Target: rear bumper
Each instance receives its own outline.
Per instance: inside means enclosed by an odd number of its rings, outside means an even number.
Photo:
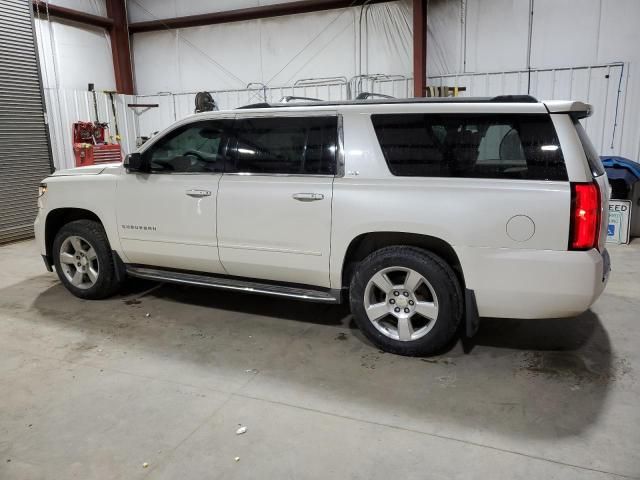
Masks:
[[[594,249],[580,252],[541,250],[476,248],[458,248],[456,251],[461,261],[467,287],[475,292],[479,315],[485,317],[512,318],[554,318],[575,316],[587,310],[597,299],[604,289],[608,280],[610,265],[608,251],[601,253]]]

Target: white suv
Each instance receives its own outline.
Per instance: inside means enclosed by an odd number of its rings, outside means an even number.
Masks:
[[[590,114],[590,105],[569,101],[539,102],[528,96],[507,97],[426,100],[420,99],[278,105],[260,104],[232,111],[196,114],[174,124],[147,143],[121,165],[93,166],[56,172],[42,183],[35,234],[48,270],[54,266],[64,286],[79,298],[99,299],[115,293],[126,276],[331,303],[348,299],[356,322],[370,340],[387,351],[409,355],[431,354],[445,347],[459,331],[471,335],[480,317],[544,318],[574,316],[589,308],[606,286],[610,262],[604,246],[608,185],[601,163],[578,120]]]

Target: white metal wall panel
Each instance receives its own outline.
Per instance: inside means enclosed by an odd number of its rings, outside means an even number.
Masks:
[[[50,153],[43,109],[42,94],[33,31],[30,2],[23,0],[0,0],[0,85],[0,244],[33,236],[33,224],[37,211],[37,188],[40,181],[50,173]]]

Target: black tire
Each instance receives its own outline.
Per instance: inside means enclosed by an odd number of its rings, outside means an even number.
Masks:
[[[66,288],[75,296],[85,299],[102,299],[110,296],[117,292],[121,283],[117,280],[116,269],[109,242],[103,227],[100,223],[90,220],[77,220],[66,224],[57,233],[53,241],[52,254],[55,268],[59,278]],[[83,238],[95,251],[99,267],[97,277],[94,284],[87,288],[80,288],[72,284],[64,272],[60,257],[61,248],[66,239],[75,236]]]
[[[443,259],[432,253],[416,247],[398,246],[391,246],[377,250],[360,262],[351,280],[349,296],[352,313],[357,324],[366,337],[377,346],[387,352],[409,356],[426,356],[439,353],[450,344],[457,332],[463,315],[463,297],[460,285],[453,270]],[[379,331],[369,319],[365,307],[365,296],[366,286],[376,273],[390,267],[399,267],[412,269],[427,280],[437,296],[438,313],[431,329],[421,338],[403,341],[392,338]]]

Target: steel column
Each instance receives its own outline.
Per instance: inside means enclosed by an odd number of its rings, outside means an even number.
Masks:
[[[116,86],[117,93],[130,94],[134,93],[133,75],[132,70],[128,27],[125,0],[106,0],[107,15],[113,20],[113,25],[110,31],[111,45]]]
[[[426,66],[427,44],[427,0],[413,0],[413,67],[414,97],[424,97],[426,94]]]

